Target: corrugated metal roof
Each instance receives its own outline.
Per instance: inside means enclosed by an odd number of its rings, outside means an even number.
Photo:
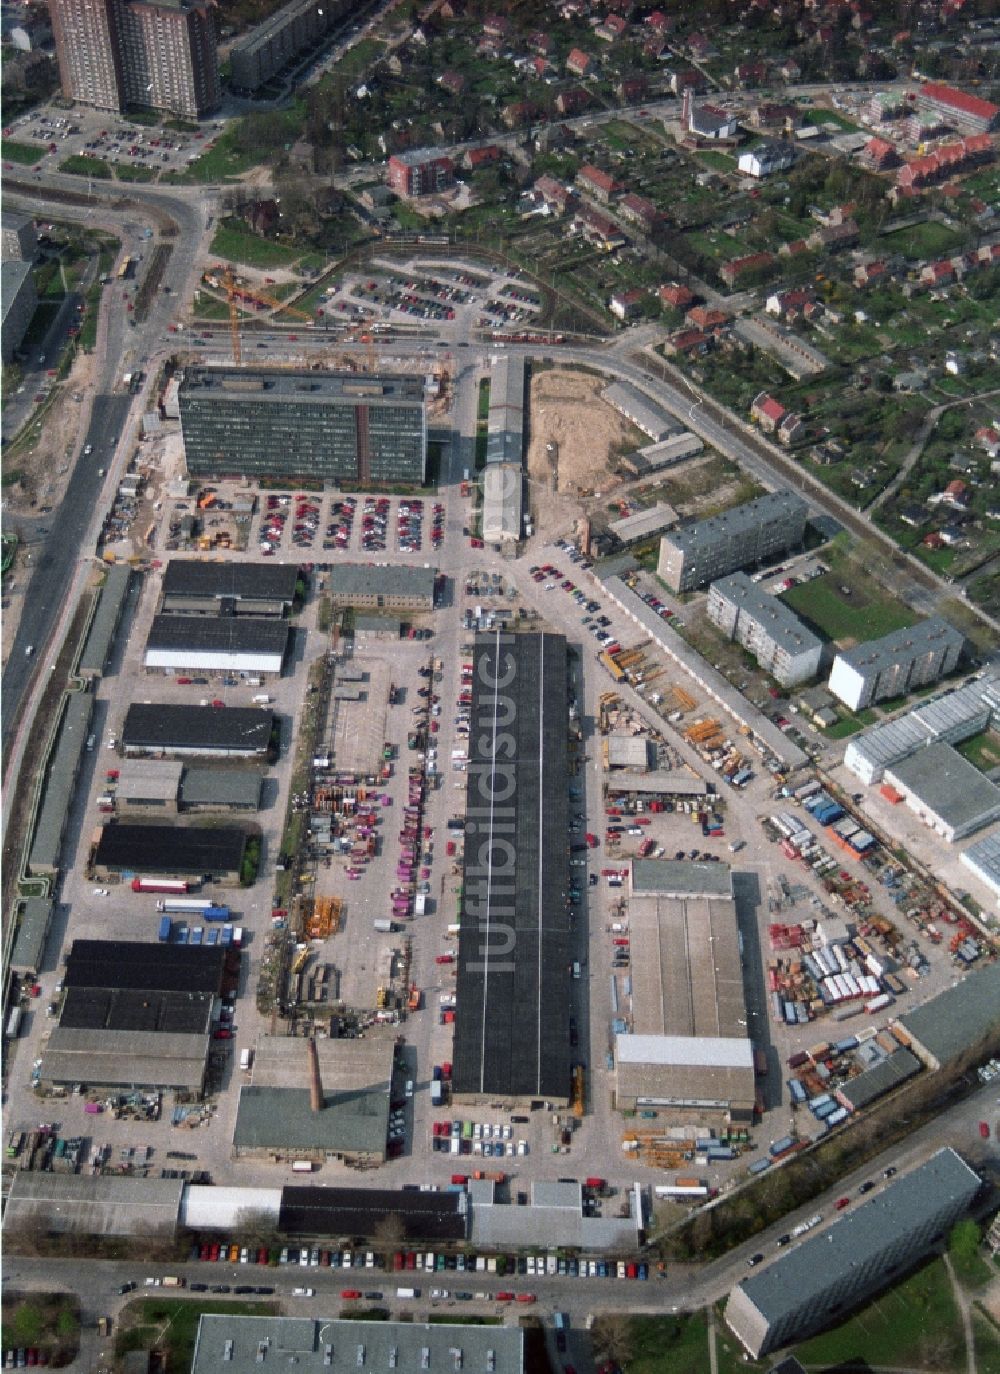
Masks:
[[[618,1063],[651,1064],[667,1066],[719,1068],[753,1068],[753,1048],[750,1040],[727,1037],[643,1035],[617,1035],[615,1041],[615,1056]]]
[[[181,1180],[144,1179],[110,1175],[62,1174],[21,1169],[13,1175],[5,1210],[5,1225],[33,1231],[106,1235],[173,1234],[185,1185]]]
[[[703,861],[675,860],[633,859],[631,863],[631,884],[633,894],[651,893],[666,896],[679,896],[700,895],[717,898],[731,899],[733,894],[732,873],[728,864]]]

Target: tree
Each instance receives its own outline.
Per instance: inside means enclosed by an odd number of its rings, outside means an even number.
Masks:
[[[376,1246],[386,1255],[399,1248],[405,1238],[406,1233],[404,1220],[399,1213],[389,1213],[378,1221],[373,1233],[373,1240]]]
[[[623,1313],[606,1313],[596,1316],[592,1330],[592,1340],[595,1348],[607,1359],[622,1367],[631,1360],[634,1349],[634,1339],[631,1318]]]
[[[961,1264],[967,1265],[977,1257],[981,1236],[979,1225],[972,1219],[967,1219],[957,1223],[949,1233],[948,1242],[949,1253]]]

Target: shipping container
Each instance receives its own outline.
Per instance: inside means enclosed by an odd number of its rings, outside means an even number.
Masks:
[[[158,934],[159,941],[164,942],[170,941],[172,935],[173,923],[171,917],[167,915],[163,915],[160,920]]]

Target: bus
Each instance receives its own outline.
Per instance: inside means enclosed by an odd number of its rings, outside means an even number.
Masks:
[[[132,275],[133,267],[133,260],[130,256],[126,256],[118,269],[117,276],[119,280],[126,280]]]

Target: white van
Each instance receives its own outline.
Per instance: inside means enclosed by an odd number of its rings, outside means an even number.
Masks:
[[[271,699],[269,695],[265,693],[257,694],[252,697],[252,704],[260,706],[266,706],[271,703]]]

